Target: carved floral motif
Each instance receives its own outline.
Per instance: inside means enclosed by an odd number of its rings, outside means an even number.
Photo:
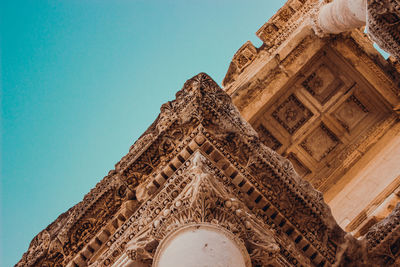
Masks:
[[[308,108],[304,106],[304,104],[300,102],[296,96],[292,94],[281,104],[277,108],[272,114],[272,115],[282,126],[284,128],[291,134],[295,132],[307,122],[313,115],[313,114]]]

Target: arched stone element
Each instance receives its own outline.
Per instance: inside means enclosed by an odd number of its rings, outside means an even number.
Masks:
[[[167,236],[160,245],[157,250],[153,264],[154,267],[159,267],[174,266],[178,267],[191,266],[220,266],[243,267],[250,267],[251,263],[250,258],[243,244],[231,233],[221,227],[210,224],[192,224],[194,225],[185,226]]]

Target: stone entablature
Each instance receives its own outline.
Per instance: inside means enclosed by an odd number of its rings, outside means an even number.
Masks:
[[[348,173],[355,173],[354,167],[374,146],[382,146],[382,137],[397,127],[400,107],[400,79],[398,63],[393,57],[385,61],[374,48],[367,36],[358,29],[349,32],[337,34],[324,34],[318,30],[318,10],[329,7],[324,2],[306,1],[296,7],[296,1],[290,1],[256,33],[265,43],[259,48],[254,48],[249,41],[235,54],[224,81],[224,88],[230,95],[244,118],[250,122],[260,135],[262,142],[290,159],[298,173],[326,195],[328,201],[338,202],[335,196],[350,182]],[[378,208],[368,204],[359,216],[350,212],[334,210],[343,227],[352,225],[346,229],[365,233],[371,225]],[[245,63],[238,68],[237,60],[242,57],[243,51],[254,51]],[[289,10],[292,16],[286,22],[280,14],[284,10]],[[382,203],[378,196],[379,192],[372,192],[371,201]],[[390,179],[397,175],[386,172]]]
[[[104,179],[77,205],[42,232],[33,240],[29,249],[17,266],[131,266],[152,266],[158,247],[166,237],[183,227],[204,224],[222,228],[246,249],[253,266],[344,266],[370,264],[362,241],[358,241],[346,233],[336,224],[327,205],[323,202],[321,194],[300,178],[289,161],[262,144],[257,134],[241,116],[228,95],[205,74],[200,74],[185,83],[184,88],[177,93],[177,99],[162,106],[160,116],[116,166],[116,170]],[[380,242],[370,234],[367,242]],[[388,230],[381,227],[376,232]],[[372,252],[370,256],[380,257]]]
[[[333,218],[328,216],[324,218],[317,214],[327,214],[328,208],[321,202],[321,196],[316,191],[314,196],[307,196],[311,187],[307,184],[306,189],[297,188],[293,185],[301,180],[290,178],[289,173],[295,175],[288,162],[280,162],[282,158],[265,147],[265,151],[256,152],[252,139],[257,138],[255,133],[246,122],[238,118],[238,114],[235,108],[229,104],[230,100],[208,77],[201,74],[186,83],[183,91],[178,93],[178,100],[164,106],[157,122],[153,127],[153,131],[148,132],[143,136],[143,140],[154,140],[152,144],[144,146],[149,150],[144,153],[135,156],[137,162],[125,164],[125,160],[130,158],[129,154],[117,167],[117,171],[126,174],[124,180],[129,184],[134,184],[138,177],[146,177],[144,184],[135,190],[140,191],[144,188],[143,198],[152,200],[147,204],[148,208],[139,213],[134,221],[126,222],[126,229],[131,229],[144,213],[151,221],[156,220],[156,224],[167,227],[180,221],[184,224],[179,217],[175,219],[170,218],[173,210],[169,209],[165,212],[161,209],[157,214],[156,203],[165,203],[162,198],[158,200],[153,194],[159,189],[168,190],[166,184],[184,176],[193,156],[199,148],[202,156],[209,162],[212,176],[219,177],[225,186],[231,187],[237,195],[223,199],[210,201],[210,203],[223,203],[232,198],[237,199],[246,204],[241,210],[245,213],[235,212],[243,215],[248,214],[243,218],[251,218],[251,211],[256,212],[255,217],[265,218],[263,223],[270,224],[278,231],[286,231],[290,237],[309,253],[313,260],[321,262],[329,260],[333,262],[335,253],[332,249],[337,246],[333,240],[329,248],[324,246],[323,236],[301,235],[309,231],[301,228],[307,225],[327,229],[332,226]],[[256,176],[266,175],[264,179],[274,173],[269,164],[279,169],[283,167],[281,175],[286,175],[288,189],[280,188],[279,178],[275,186],[264,184],[274,187],[265,191]],[[113,253],[113,250],[118,249],[123,242],[129,243],[131,239],[124,241],[124,238],[134,237],[141,231],[118,232],[118,238],[110,237],[116,242],[99,262],[108,260],[113,263],[113,254],[118,255],[123,251]],[[158,161],[158,150],[152,147],[167,143],[161,140],[167,140],[171,146],[164,164]],[[293,199],[284,205],[277,198],[279,194],[278,190],[295,190]],[[300,211],[305,214],[312,214],[316,212],[313,219],[308,223],[293,213]],[[191,100],[188,96],[203,86],[206,93]],[[143,175],[143,171],[147,173],[147,167],[138,172],[137,167],[151,165],[156,173]],[[292,202],[299,197],[305,201],[302,208],[294,208]],[[189,214],[185,214],[186,223],[199,223],[196,218],[191,218]],[[150,154],[155,160],[150,164],[145,164],[141,159],[149,159]],[[216,220],[220,226],[225,224],[221,221],[224,216],[220,215]],[[181,194],[179,189],[175,195],[169,198],[168,203]],[[260,158],[261,162],[256,164],[259,153],[270,160]],[[302,260],[295,257],[294,262],[307,262],[307,258]],[[282,237],[287,243],[284,247],[289,247],[290,239]],[[319,220],[330,220],[330,223],[316,222]],[[206,175],[204,168],[196,171]],[[171,222],[167,222],[161,216],[167,216]],[[156,131],[159,126],[166,133]],[[185,182],[186,186],[194,182],[189,180]],[[251,241],[250,235],[242,239]],[[262,172],[257,175],[257,168],[261,168]],[[176,118],[164,122],[164,118]],[[163,230],[159,233],[167,234],[168,230]],[[176,211],[176,206],[172,201],[171,205]],[[236,207],[234,211],[238,209],[236,204],[228,204]],[[159,196],[167,197],[160,191]],[[314,208],[307,207],[313,203]],[[284,257],[294,257],[289,254]],[[339,227],[333,232],[340,231]],[[193,116],[197,117],[193,123]],[[176,132],[185,134],[171,134]],[[216,209],[223,209],[223,205]],[[210,222],[215,220],[209,217]],[[301,220],[296,223],[292,220]],[[171,192],[176,191],[171,187]],[[320,247],[320,252],[315,248]],[[180,202],[179,207],[184,204]],[[123,166],[120,170],[118,166]],[[161,137],[160,141],[156,140]]]

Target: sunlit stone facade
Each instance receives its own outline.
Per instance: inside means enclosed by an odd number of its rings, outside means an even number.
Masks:
[[[77,204],[37,235],[17,266],[137,266],[400,266],[400,124],[399,120],[400,98],[400,79],[398,57],[398,33],[399,16],[397,1],[344,1],[290,0],[256,32],[263,43],[259,48],[247,42],[234,55],[221,88],[206,74],[201,73],[186,82],[173,101],[162,105],[160,115],[107,176]],[[394,56],[386,60],[374,49],[370,37]],[[363,24],[368,27],[367,35],[362,28]]]

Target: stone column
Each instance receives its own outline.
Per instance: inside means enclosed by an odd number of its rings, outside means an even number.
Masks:
[[[318,16],[318,20],[317,21],[318,25],[323,32],[324,33],[332,34],[336,34],[356,28],[366,25],[366,14],[367,0],[335,0],[323,6],[322,6]]]
[[[400,0],[334,0],[320,8],[316,22],[316,29],[319,34],[337,34],[367,25],[368,36],[383,49],[392,55],[398,60],[400,60]]]

